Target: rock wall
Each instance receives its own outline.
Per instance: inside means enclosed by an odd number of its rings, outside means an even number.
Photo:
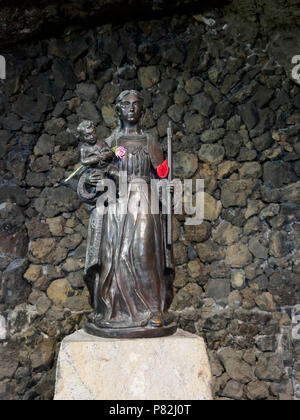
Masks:
[[[297,54],[297,26],[290,33],[286,44],[286,29],[281,26],[282,36],[278,37],[272,28],[267,33],[265,23],[269,16],[245,13],[230,9],[216,10],[204,18],[200,15],[183,15],[68,32],[59,38],[52,38],[15,46],[4,52],[7,62],[7,80],[0,83],[0,142],[0,399],[49,399],[53,398],[55,363],[59,344],[63,337],[82,327],[89,311],[88,294],[82,280],[89,214],[76,195],[76,180],[63,183],[78,161],[78,142],[73,134],[79,121],[84,118],[94,120],[99,136],[106,137],[116,125],[113,102],[121,90],[131,88],[141,90],[145,98],[146,111],[143,123],[147,129],[157,130],[165,150],[167,125],[170,119],[174,125],[175,177],[205,179],[205,221],[198,227],[185,226],[183,215],[174,219],[174,244],[176,266],[175,297],[172,306],[180,327],[204,337],[208,346],[214,378],[215,399],[290,399],[299,397],[300,248],[300,213],[300,88],[291,78],[285,63],[290,62],[289,54]],[[253,2],[261,7],[264,2]]]

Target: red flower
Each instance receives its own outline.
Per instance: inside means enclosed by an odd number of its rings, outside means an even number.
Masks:
[[[168,166],[168,162],[166,159],[162,164],[157,167],[157,173],[160,178],[166,178],[168,176],[169,170]]]

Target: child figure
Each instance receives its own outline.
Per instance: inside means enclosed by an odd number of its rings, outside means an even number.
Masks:
[[[106,175],[110,176],[114,179],[118,174],[118,169],[109,163],[115,158],[115,153],[112,151],[104,140],[97,140],[96,130],[93,122],[86,120],[79,124],[77,130],[79,134],[79,137],[85,141],[82,145],[80,150],[81,160],[82,165],[88,168],[98,169],[97,173],[102,172],[104,177]]]

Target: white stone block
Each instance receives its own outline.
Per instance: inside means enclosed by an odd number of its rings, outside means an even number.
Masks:
[[[63,339],[60,349],[57,368],[55,400],[212,400],[211,383],[212,378],[204,340],[199,336],[179,330],[172,336],[159,338],[127,339],[114,339],[100,338],[87,334],[83,329]]]

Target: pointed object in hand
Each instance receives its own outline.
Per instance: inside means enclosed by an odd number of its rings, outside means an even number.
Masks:
[[[64,182],[66,183],[68,182],[77,175],[84,169],[84,165],[80,165],[67,179],[66,178]]]

